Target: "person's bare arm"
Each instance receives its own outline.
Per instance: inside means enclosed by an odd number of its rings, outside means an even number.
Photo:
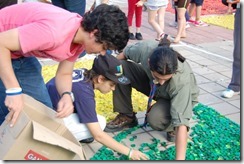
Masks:
[[[185,125],[180,125],[180,126],[176,128],[176,139],[175,143],[176,149],[176,160],[185,160],[186,153],[187,143],[187,139],[188,135],[187,128]]]
[[[101,130],[99,123],[88,123],[87,126],[96,141],[97,141],[111,149],[115,150],[115,151],[123,154],[127,156],[129,154],[130,150],[130,148],[120,143],[115,140],[105,132]],[[139,151],[133,149],[131,153],[131,159],[134,160],[146,160],[148,159],[146,155]]]
[[[17,80],[12,67],[11,56],[11,51],[16,51],[21,50],[20,44],[19,41],[18,31],[17,29],[13,29],[8,31],[2,32],[0,34],[0,77],[6,89],[16,88],[20,88],[20,86]],[[9,117],[8,116],[7,120],[10,121],[10,126],[14,125],[18,117],[20,112],[23,108],[23,99],[22,94],[18,94],[20,95],[16,95],[6,96],[5,100],[5,104],[8,109],[10,110]]]
[[[74,64],[74,62],[70,62],[66,60],[61,62],[60,62],[56,73],[55,80],[55,81],[58,93],[59,91],[60,96],[65,92],[71,92],[72,88],[72,75]],[[70,95],[66,94],[63,95],[65,96],[62,96],[57,106],[57,117],[63,118],[73,113],[74,109],[73,103]]]

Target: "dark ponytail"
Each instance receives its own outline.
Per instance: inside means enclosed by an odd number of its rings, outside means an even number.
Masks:
[[[167,38],[168,36],[168,34],[165,34],[164,36],[159,42],[158,46],[164,46],[162,47],[166,46],[164,47],[170,47],[171,43],[169,39]],[[185,59],[182,55],[177,52],[176,51],[178,59],[179,60],[183,63],[185,60]]]

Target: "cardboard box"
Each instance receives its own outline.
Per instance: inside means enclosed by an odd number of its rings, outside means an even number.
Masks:
[[[81,145],[72,134],[65,126],[63,120],[55,117],[56,112],[50,108],[39,102],[27,95],[24,95],[24,99],[25,103],[24,108],[19,117],[14,127],[11,128],[5,120],[0,127],[0,159],[3,160],[73,160],[71,159],[80,160],[86,160],[86,156]]]

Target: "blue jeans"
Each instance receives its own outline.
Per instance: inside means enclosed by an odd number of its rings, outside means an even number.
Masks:
[[[21,58],[12,60],[13,70],[14,68],[15,75],[24,93],[30,96],[48,106],[52,108],[52,103],[49,94],[42,76],[41,71],[42,68],[38,60],[34,57],[28,57],[26,58]],[[6,96],[5,91],[6,90],[1,80],[0,81],[0,126],[5,119],[5,117],[8,113],[8,110],[4,103],[5,99]]]
[[[239,8],[237,8],[235,13],[234,26],[234,39],[233,37],[234,45],[233,57],[232,72],[232,76],[231,81],[228,87],[230,89],[236,92],[239,92],[241,89],[241,53],[241,25],[240,21],[241,17],[241,9]]]
[[[82,16],[84,15],[86,6],[86,0],[52,0],[52,4],[54,5],[62,8],[68,10],[68,11],[77,13]]]

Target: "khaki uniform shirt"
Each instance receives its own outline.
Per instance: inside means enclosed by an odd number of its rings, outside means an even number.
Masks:
[[[175,74],[173,74],[172,78],[166,82],[162,86],[158,86],[154,96],[154,98],[156,101],[161,98],[170,100],[171,104],[171,108],[170,111],[172,119],[171,123],[173,127],[181,125],[185,125],[189,127],[189,120],[192,116],[192,111],[193,107],[198,101],[199,89],[194,75],[191,68],[187,62],[187,60],[183,63],[178,60],[178,68]],[[127,59],[131,60],[137,63],[141,63],[149,78],[152,82],[153,78],[151,72],[149,68],[148,59],[154,49],[158,46],[158,42],[153,40],[147,40],[139,42],[134,45],[130,45],[126,47],[124,53]]]

